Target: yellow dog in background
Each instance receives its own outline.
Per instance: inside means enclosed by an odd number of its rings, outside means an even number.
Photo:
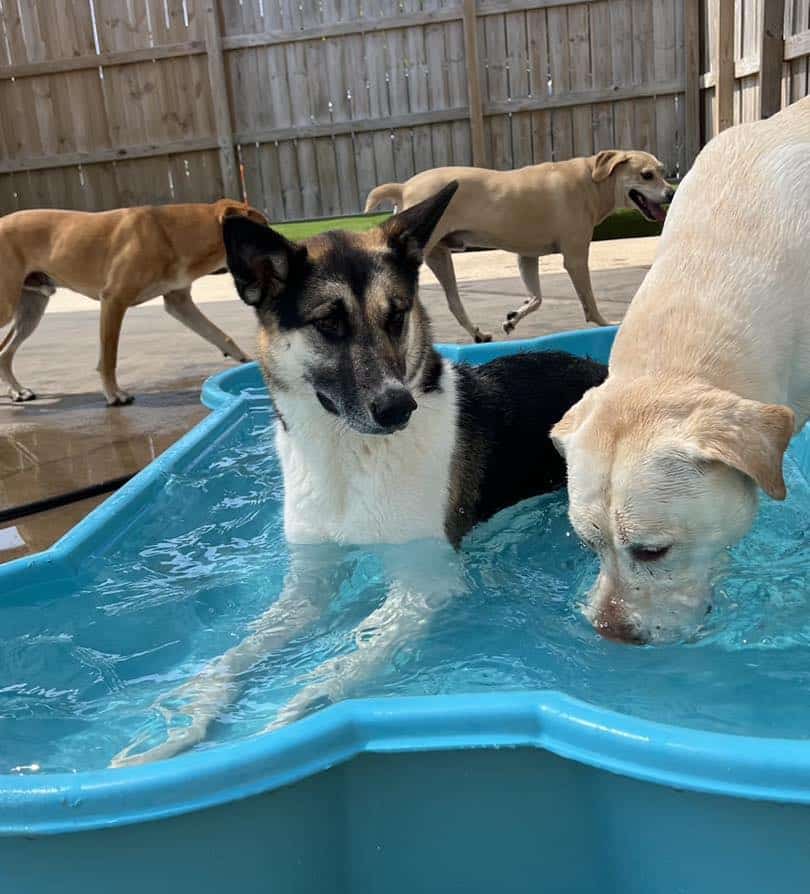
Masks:
[[[162,295],[168,313],[232,358],[243,363],[249,359],[230,337],[213,324],[193,303],[190,290],[194,279],[225,269],[225,249],[222,236],[222,222],[228,215],[243,215],[266,225],[267,219],[253,207],[226,198],[210,204],[185,204],[128,208],[94,213],[46,209],[18,211],[0,219],[0,326],[12,325],[0,347],[0,376],[7,384],[13,401],[33,400],[36,394],[21,385],[12,372],[13,356],[38,325],[56,286],[63,286],[101,302],[99,372],[108,406],[132,403],[133,397],[119,387],[116,378],[117,355],[122,322],[127,309]]]

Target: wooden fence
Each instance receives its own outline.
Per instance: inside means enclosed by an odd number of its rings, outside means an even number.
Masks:
[[[735,0],[439,0],[0,0],[0,212],[47,206],[93,210],[130,204],[212,200],[224,194],[243,195],[277,221],[358,212],[373,185],[437,165],[474,163],[506,168],[589,153],[613,146],[643,148],[658,154],[672,175],[683,172],[714,125],[717,13]],[[735,119],[754,114],[757,88],[759,16],[762,0],[737,0]],[[793,98],[807,92],[808,0],[782,0],[788,37],[784,42],[786,94]]]
[[[705,38],[701,46],[701,103],[703,132],[707,137],[734,123],[756,120],[810,94],[810,0],[698,0],[701,4],[701,21]]]

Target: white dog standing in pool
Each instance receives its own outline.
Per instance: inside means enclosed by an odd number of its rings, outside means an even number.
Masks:
[[[810,416],[810,97],[767,120],[730,129],[707,144],[677,192],[662,235],[656,259],[629,308],[613,348],[607,382],[587,393],[551,432],[567,461],[571,520],[579,536],[600,555],[600,573],[586,608],[596,628],[611,638],[642,643],[671,637],[693,628],[708,610],[712,577],[725,550],[748,532],[756,513],[758,487],[777,500],[786,497],[781,463],[789,441]]]

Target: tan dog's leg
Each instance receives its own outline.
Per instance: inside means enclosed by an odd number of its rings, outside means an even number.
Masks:
[[[516,310],[508,313],[502,326],[505,333],[510,334],[523,318],[539,309],[542,303],[542,298],[539,277],[539,257],[519,256],[518,261],[519,270],[523,284],[529,292],[531,297],[526,298],[522,306]]]
[[[250,358],[242,351],[234,341],[208,319],[192,301],[190,289],[182,289],[169,292],[164,295],[164,303],[166,311],[174,318],[220,350],[225,357],[230,357],[241,363],[248,362]]]
[[[492,340],[492,334],[483,332],[471,322],[461,302],[459,294],[450,251],[442,246],[437,246],[426,256],[425,260],[428,266],[440,282],[445,292],[449,308],[459,323],[473,338],[477,342],[488,342]]]
[[[586,321],[602,326],[612,325],[602,315],[598,309],[592,289],[588,264],[588,246],[584,252],[578,247],[570,251],[563,248],[564,266],[570,277],[584,310]]]
[[[10,397],[15,402],[20,402],[34,400],[36,396],[32,391],[22,386],[14,375],[12,368],[14,355],[21,345],[35,330],[41,320],[50,298],[36,290],[23,288],[21,296],[10,331],[0,348],[0,377],[8,384]]]
[[[121,296],[109,298],[102,295],[101,301],[100,332],[101,349],[98,367],[102,382],[102,387],[109,407],[131,404],[134,400],[133,396],[119,388],[116,377],[118,347],[123,317],[130,302]]]

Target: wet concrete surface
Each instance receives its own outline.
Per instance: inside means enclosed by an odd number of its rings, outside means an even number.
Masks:
[[[38,395],[37,401],[13,405],[4,393],[0,397],[0,512],[137,472],[208,414],[198,399],[204,379],[234,363],[221,357],[216,349],[169,317],[158,301],[130,310],[125,318],[119,353],[118,376],[120,385],[135,395],[135,403],[127,407],[106,408],[95,367],[98,353],[98,306],[88,299],[58,293],[39,328],[20,350],[14,364],[18,379]],[[498,251],[456,257],[462,299],[472,320],[500,340],[506,338],[500,327],[507,312],[520,306],[526,294],[515,269],[515,259]],[[620,321],[648,266],[656,240],[626,240],[595,245],[600,253],[592,267],[593,286],[601,311],[610,319]],[[48,547],[103,499],[99,497],[0,524],[0,562]],[[582,311],[570,281],[556,260],[544,259],[540,274],[544,300],[541,310],[526,318],[511,338],[525,338],[585,326]],[[208,277],[193,292],[205,314],[252,356],[256,329],[254,313],[237,299],[225,277]],[[441,288],[426,271],[420,294],[432,317],[436,341],[467,343],[468,339],[449,312]]]

